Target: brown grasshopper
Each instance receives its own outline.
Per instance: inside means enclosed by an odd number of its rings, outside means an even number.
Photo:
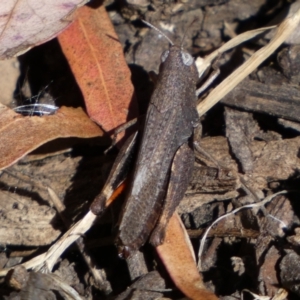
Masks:
[[[128,193],[119,228],[118,241],[124,248],[126,252],[139,249],[150,237],[150,242],[155,246],[160,245],[164,239],[166,225],[185,193],[191,176],[194,162],[193,141],[194,128],[199,125],[199,118],[196,109],[197,100],[196,93],[196,85],[198,78],[198,72],[193,57],[179,46],[174,45],[167,37],[171,45],[169,49],[162,54],[160,69],[156,85],[147,112],[144,130],[139,149],[134,171],[133,180]],[[104,205],[99,199],[90,207],[94,213],[99,214]],[[117,159],[118,163],[123,159],[124,153],[129,157],[128,145],[132,145],[132,140],[130,140]],[[119,166],[120,170],[125,168]]]

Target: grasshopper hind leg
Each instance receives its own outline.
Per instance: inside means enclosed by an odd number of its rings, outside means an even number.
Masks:
[[[194,160],[194,153],[191,147],[186,143],[178,149],[173,160],[168,188],[166,198],[164,204],[163,211],[158,222],[151,235],[150,239],[150,243],[154,246],[158,246],[164,242],[166,228],[171,217],[175,211],[180,202],[183,197],[186,190],[188,186],[189,181],[191,177],[193,168]]]

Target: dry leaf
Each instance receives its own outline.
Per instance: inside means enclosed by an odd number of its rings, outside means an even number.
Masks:
[[[0,14],[1,18],[0,27],[0,59],[6,59],[24,53],[35,46],[43,43],[53,38],[70,24],[72,20],[72,14],[76,8],[85,4],[88,0],[50,0],[46,1],[24,0],[7,0],[0,2]]]
[[[73,108],[63,107],[57,111],[55,115],[41,117],[35,116],[29,117],[25,117],[4,106],[0,106],[0,170],[10,166],[30,152],[47,142],[59,138],[73,137],[90,138],[100,136],[102,136],[103,133],[99,127],[88,118],[81,108]]]
[[[214,294],[205,289],[202,278],[197,269],[193,252],[188,236],[184,231],[184,227],[177,213],[175,213],[168,224],[164,243],[156,248],[158,253],[176,286],[190,299],[199,300],[214,300],[218,299]]]
[[[76,21],[65,31],[58,38],[61,46],[84,96],[87,111],[92,120],[98,123],[106,131],[110,131],[114,129],[119,125],[131,119],[130,114],[135,118],[137,109],[135,102],[131,103],[133,95],[133,87],[130,79],[131,75],[123,55],[123,50],[105,9],[102,5],[96,9],[88,7],[84,7],[78,11]]]

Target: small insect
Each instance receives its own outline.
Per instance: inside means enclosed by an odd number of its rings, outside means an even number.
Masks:
[[[24,100],[22,104],[23,104],[13,108],[14,111],[25,116],[40,116],[51,115],[55,114],[58,109],[58,107],[51,103],[54,103],[53,99],[48,97],[47,101],[43,101],[44,103],[39,103],[40,100],[45,94],[50,95],[45,91],[48,89],[49,85],[49,84],[46,86],[36,95]]]
[[[58,109],[58,107],[50,104],[46,104],[34,103],[35,104],[31,104],[19,106],[14,108],[14,111],[21,114],[25,116],[38,116],[51,115],[55,114]]]

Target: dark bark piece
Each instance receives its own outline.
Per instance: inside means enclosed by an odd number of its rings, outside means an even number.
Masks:
[[[196,161],[194,165],[193,174],[189,183],[188,189],[179,205],[178,211],[180,214],[189,213],[206,204],[213,201],[222,201],[233,198],[238,196],[237,188],[240,186],[239,178],[237,172],[237,166],[235,162],[229,154],[229,148],[226,137],[214,137],[212,138],[205,138],[201,140],[201,147],[206,151],[210,151],[214,160],[212,161],[196,152]],[[215,161],[217,161],[219,168],[216,167]],[[202,164],[206,164],[208,166],[203,166]],[[213,163],[213,167],[209,166]]]
[[[264,261],[265,257],[266,250],[270,247],[270,243],[274,238],[279,237],[284,237],[286,229],[291,227],[293,223],[293,219],[294,213],[291,205],[289,200],[285,196],[282,195],[278,196],[270,202],[265,210],[264,209],[265,214],[260,223],[260,235],[257,240],[256,247],[256,254],[258,265]]]
[[[217,203],[213,203],[205,204],[191,212],[189,216],[189,222],[185,222],[186,227],[189,228],[195,228],[197,229],[212,223],[213,222],[216,215],[220,210],[223,210],[223,203],[221,203],[215,202]]]
[[[218,258],[217,255],[217,250],[220,245],[222,242],[222,238],[215,237],[211,243],[208,248],[205,252],[202,258],[201,271],[203,272],[207,271],[213,267],[214,267]]]
[[[134,250],[136,251],[131,251],[127,258],[126,259],[131,280],[132,281],[133,281],[142,276],[146,274],[147,274],[148,270],[143,253],[138,250]]]
[[[21,290],[25,288],[29,279],[29,274],[25,268],[26,267],[21,266],[17,266],[7,275],[6,279],[8,284],[16,290],[20,291]]]
[[[132,295],[128,298],[126,299],[135,300],[154,300],[163,296],[163,294],[158,292],[153,291],[141,290],[137,289],[132,291]]]
[[[158,291],[166,288],[165,283],[165,282],[156,270],[148,273],[140,278],[134,283],[125,291],[116,298],[116,300],[141,299],[145,299],[149,300],[161,298],[164,295]]]
[[[287,48],[285,48],[278,54],[277,59],[278,62],[283,71],[284,75],[293,83],[295,84],[299,84],[300,80],[300,76],[299,72],[300,68],[300,46],[298,45],[294,45]]]
[[[223,98],[222,103],[226,104],[226,105],[243,109],[247,111],[263,113],[294,121],[300,122],[300,92],[298,87],[293,85],[284,85],[278,86],[272,85],[268,85],[251,80],[245,80],[226,96]]]
[[[243,112],[238,111],[230,108],[226,108],[225,111],[226,131],[226,135],[228,139],[231,146],[232,151],[239,161],[242,167],[242,171],[245,173],[253,171],[253,155],[250,146],[252,141],[255,134],[259,129],[257,124],[249,113]]]
[[[277,263],[280,258],[280,252],[275,248],[277,247],[273,246],[267,251],[264,262],[260,269],[258,279],[263,283],[261,284],[260,285],[260,294],[267,295],[271,297],[273,297],[276,293],[278,289],[278,283],[279,285],[278,279],[276,267],[277,267]]]
[[[68,291],[66,291],[64,286],[66,285],[65,278],[61,279],[53,274],[46,274],[39,272],[29,272],[22,266],[16,266],[7,276],[7,280],[10,285],[20,292],[16,295],[10,295],[14,298],[8,298],[11,299],[34,300],[57,300],[57,293],[59,293],[61,299],[69,299]],[[74,275],[76,278],[77,274]]]
[[[201,271],[203,272],[207,271],[211,268],[214,267],[218,258],[217,251],[218,248],[222,242],[222,238],[216,237],[215,237],[207,247],[207,248],[204,252],[201,259]],[[217,217],[222,215],[225,214],[224,205],[220,204],[219,206],[218,204],[218,215]],[[228,220],[221,220],[218,225],[221,226]]]
[[[207,137],[202,139],[201,142],[201,148],[202,148],[207,152],[212,152],[213,157],[216,161],[220,162],[222,167],[236,171],[238,170],[236,162],[231,156],[230,150],[230,146],[226,137],[220,136],[216,136],[212,137]],[[205,162],[210,166],[211,166],[211,162]],[[217,167],[214,164],[213,167]],[[202,161],[202,156],[200,160]],[[197,155],[197,151],[195,154]]]
[[[266,66],[261,68],[260,68],[255,75],[256,75],[257,79],[254,79],[257,81],[265,84],[266,85],[270,85],[281,86],[285,84],[289,84],[289,80],[283,74],[277,70],[276,69]]]
[[[284,237],[286,234],[286,230],[290,229],[293,224],[294,220],[293,215],[294,217],[294,212],[291,204],[289,199],[284,195],[282,195],[277,197],[267,205],[266,210],[268,214],[261,224],[261,230],[265,230],[271,235],[275,237]]]
[[[261,189],[268,188],[268,182],[272,182],[280,180],[285,180],[294,176],[300,167],[299,150],[300,138],[298,135],[297,137],[290,139],[279,140],[273,141],[267,143],[259,141],[254,141],[253,145],[253,153],[255,153],[254,170],[253,178],[256,180],[257,188]]]
[[[232,191],[236,189],[238,185],[238,179],[237,175],[234,170],[222,167],[219,169],[213,167],[209,167],[197,165],[195,165],[193,172],[192,177],[189,183],[189,189],[186,194],[192,194],[204,192],[207,193],[224,193],[230,191]]]
[[[178,213],[181,214],[190,213],[199,208],[214,201],[223,201],[238,197],[239,193],[235,190],[220,194],[216,193],[205,193],[187,194],[182,200],[178,208]]]
[[[295,293],[300,297],[300,256],[296,253],[290,250],[287,254],[282,260],[280,264],[280,271],[281,269],[280,276],[281,282],[284,288],[285,288]]]
[[[250,229],[242,228],[219,228],[220,226],[215,229],[211,229],[209,232],[207,236],[210,237],[222,237],[220,238],[229,237],[246,238],[250,238],[254,239],[258,237],[259,233],[258,231]],[[206,229],[204,227],[203,229],[199,229],[193,230],[188,229],[187,231],[190,238],[199,238],[205,233]]]

